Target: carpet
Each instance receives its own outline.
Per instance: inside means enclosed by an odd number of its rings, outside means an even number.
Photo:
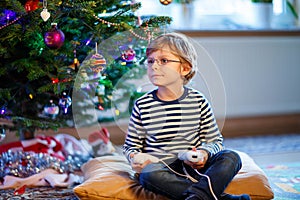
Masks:
[[[42,187],[36,187],[34,188],[26,188],[25,193],[21,195],[14,195],[14,189],[0,190],[0,199],[3,200],[42,200],[40,199],[46,200],[44,199],[51,200],[78,200],[77,196],[73,193],[73,189],[71,188],[62,188]]]
[[[275,196],[274,200],[285,200],[300,199],[300,162],[295,162],[297,163],[288,163],[281,165],[271,165],[261,166],[261,167],[266,174],[268,178],[273,191]]]
[[[300,134],[288,134],[284,135],[274,135],[250,137],[230,138],[225,138],[224,143],[227,148],[241,151],[253,156],[255,155],[274,154],[294,152],[300,152]],[[266,165],[260,165],[260,166],[266,174],[268,178],[275,195],[275,200],[289,200],[300,199],[300,162],[285,163],[278,165],[270,162]],[[55,199],[76,200],[78,199],[73,193],[71,188],[60,188],[41,187],[37,188],[27,188],[25,194],[18,196],[13,195],[14,190],[4,190],[0,191],[0,199],[9,199],[13,200],[22,199]]]
[[[300,155],[300,134],[273,135],[249,137],[229,138],[224,140],[224,144],[226,148],[238,150],[244,152],[248,154],[254,158],[266,159],[265,164],[261,164],[259,165],[267,176],[271,186],[274,193],[274,200],[291,200],[300,199],[300,158],[291,157],[291,156]],[[287,160],[280,155],[290,156],[289,162],[284,162]]]
[[[250,137],[250,136],[245,137],[229,138],[225,138],[224,140],[224,144],[226,148],[234,149],[237,150],[242,151],[250,155],[266,154],[275,153],[300,152],[300,136],[299,132],[294,134],[275,135],[257,136]]]

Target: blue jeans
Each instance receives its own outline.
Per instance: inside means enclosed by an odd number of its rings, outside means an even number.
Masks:
[[[152,163],[146,166],[142,171],[139,177],[140,184],[145,188],[156,193],[163,195],[173,200],[177,200],[183,199],[190,194],[194,194],[201,199],[206,200],[210,200],[214,199],[212,194],[210,191],[207,177],[201,176],[193,169],[179,160],[176,160],[168,165],[168,166],[178,173],[185,174],[183,170],[183,166],[190,175],[198,181],[197,183],[192,182],[190,179],[176,174],[168,169],[164,163]],[[209,158],[204,168],[197,171],[210,177],[211,184],[214,194],[218,199],[227,186],[240,169],[242,165],[239,155],[235,152],[228,150],[223,150]]]

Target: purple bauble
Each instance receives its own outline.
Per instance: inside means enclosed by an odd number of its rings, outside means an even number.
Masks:
[[[44,41],[47,46],[51,49],[58,49],[63,45],[65,38],[64,34],[61,30],[57,29],[57,24],[55,23],[51,23],[52,27],[50,31],[45,33],[44,37]]]

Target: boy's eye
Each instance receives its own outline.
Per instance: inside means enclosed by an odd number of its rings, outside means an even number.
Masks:
[[[155,60],[153,59],[148,59],[147,62],[149,64],[154,64]]]
[[[163,65],[168,63],[168,59],[162,58],[161,60],[160,58],[160,63]]]

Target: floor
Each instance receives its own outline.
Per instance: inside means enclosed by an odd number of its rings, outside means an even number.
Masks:
[[[242,151],[250,155],[258,165],[275,164],[298,162],[300,161],[300,133],[292,133],[294,134],[272,135],[265,135],[250,137],[225,138],[224,141],[225,147],[228,148],[237,150]]]
[[[279,153],[267,154],[253,155],[251,156],[257,164],[261,166],[266,165],[271,163],[274,164],[280,164],[289,163],[300,162],[300,151],[296,151],[298,152]]]

